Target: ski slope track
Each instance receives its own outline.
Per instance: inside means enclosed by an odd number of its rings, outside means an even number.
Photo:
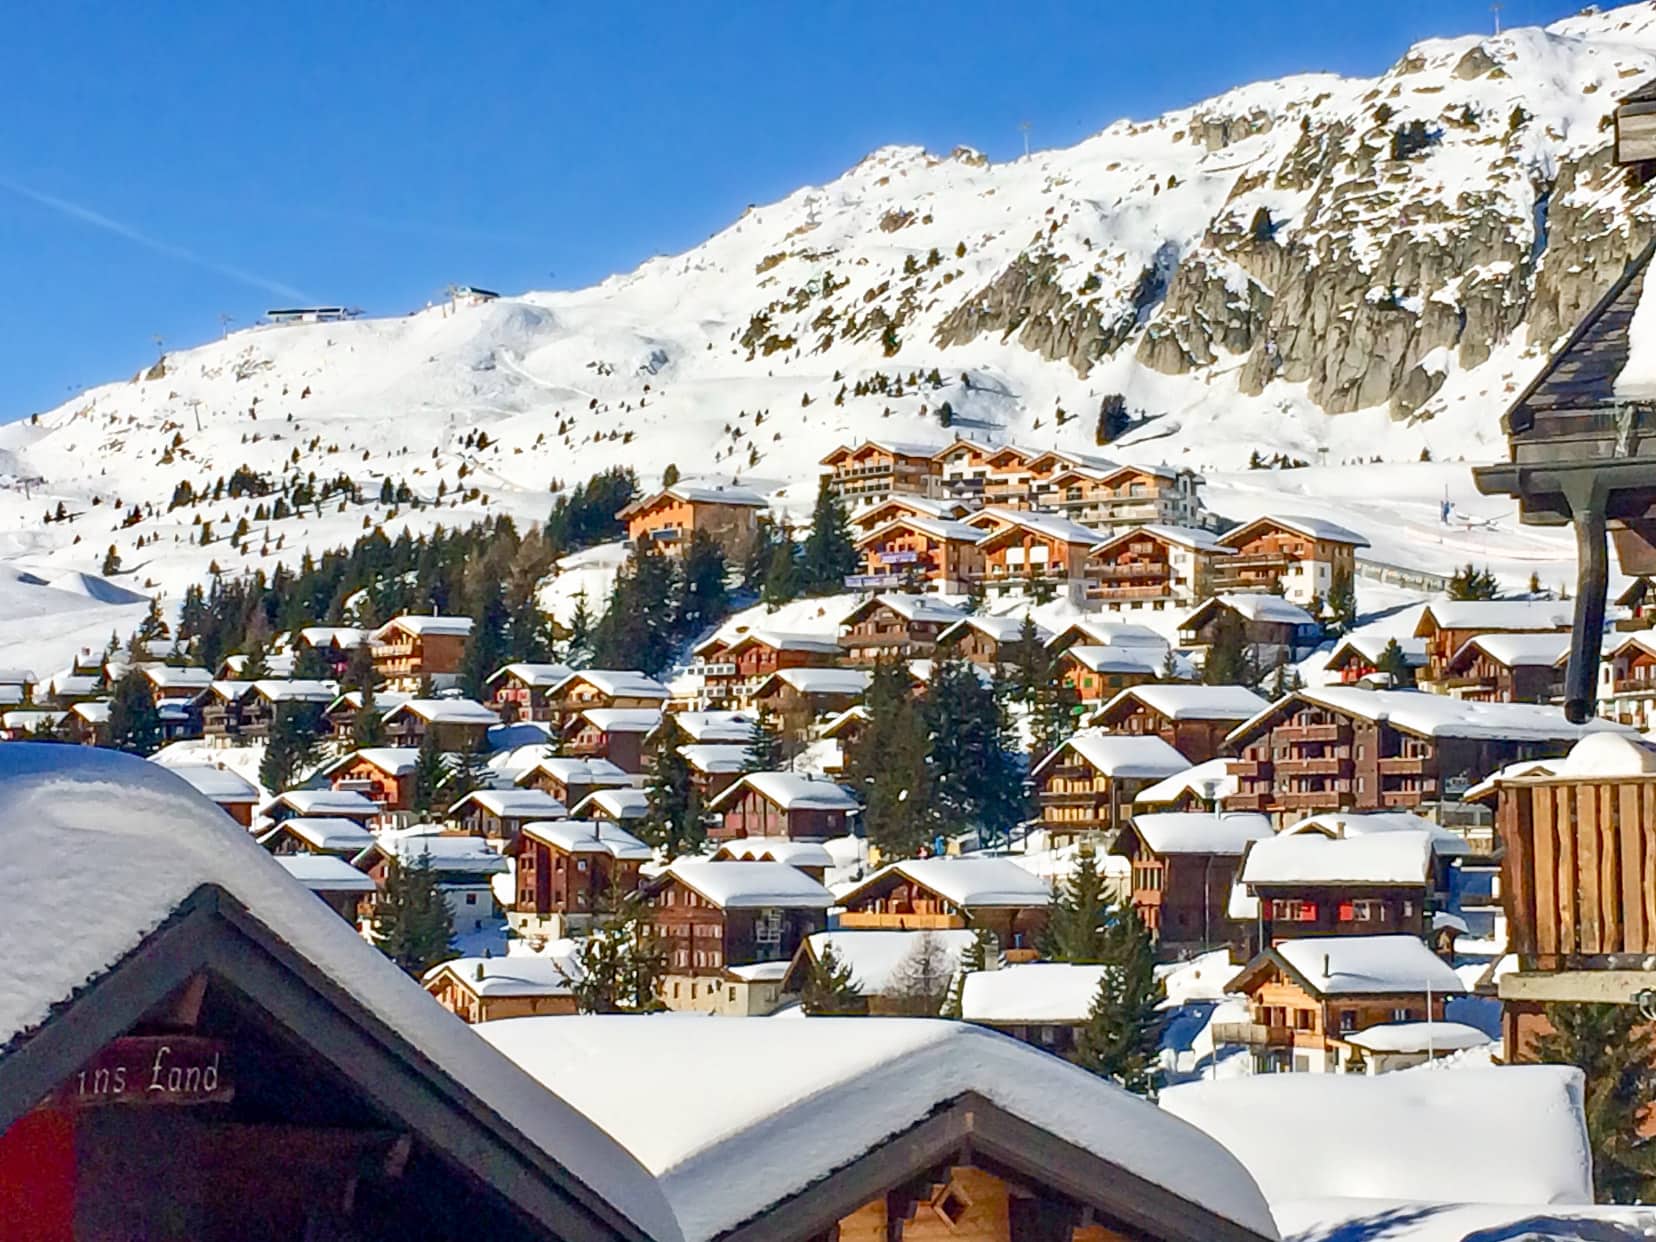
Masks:
[[[244,329],[0,428],[0,656],[48,665],[131,625],[133,592],[175,606],[187,585],[348,543],[376,525],[419,532],[505,511],[523,522],[542,518],[556,488],[617,464],[635,467],[647,486],[671,463],[686,476],[740,478],[798,517],[807,512],[820,458],[837,444],[871,437],[944,443],[954,434],[1194,467],[1208,477],[1208,506],[1239,521],[1269,510],[1333,518],[1370,538],[1372,559],[1445,574],[1468,560],[1490,565],[1511,589],[1574,578],[1568,535],[1518,527],[1510,501],[1476,495],[1467,467],[1504,456],[1499,415],[1654,228],[1652,198],[1609,165],[1607,120],[1617,99],[1656,73],[1656,5],[1641,3],[1535,28],[1418,44],[1375,79],[1313,74],[1257,83],[1147,121],[1117,121],[1077,145],[998,165],[971,151],[883,147],[834,180],[749,211],[700,246],[578,291],[526,293],[476,305],[438,304],[401,317]],[[181,481],[200,491],[244,466],[268,479],[349,476],[365,501],[256,522],[252,498],[168,505]],[[1116,445],[1095,443],[1100,402],[1119,393],[1135,420]],[[375,500],[386,478],[440,504],[398,509]],[[1248,470],[1254,452],[1307,462],[1299,469]],[[253,525],[241,551],[226,538],[243,516]],[[1403,601],[1375,587],[1365,611]],[[112,545],[121,569],[100,573]]]

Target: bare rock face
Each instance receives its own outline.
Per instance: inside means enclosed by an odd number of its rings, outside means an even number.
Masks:
[[[1461,80],[1468,80],[1489,75],[1500,67],[1481,44],[1467,51],[1457,63],[1452,72],[1454,78]]]

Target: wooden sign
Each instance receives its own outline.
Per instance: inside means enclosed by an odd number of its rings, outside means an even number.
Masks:
[[[195,1036],[129,1036],[116,1039],[102,1049],[95,1057],[61,1084],[48,1103],[61,1106],[78,1107],[109,1105],[170,1106],[228,1102],[234,1095],[227,1049],[222,1041]]]

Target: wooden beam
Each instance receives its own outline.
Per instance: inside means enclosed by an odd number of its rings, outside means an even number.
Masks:
[[[1599,850],[1598,803],[1594,786],[1584,784],[1566,788],[1566,793],[1573,799],[1575,811],[1575,832],[1571,834],[1576,846],[1576,872],[1574,884],[1570,886],[1579,901],[1578,909],[1577,938],[1569,951],[1595,955],[1602,952]]]
[[[1624,947],[1627,952],[1648,952],[1647,927],[1644,917],[1644,895],[1650,862],[1644,855],[1641,825],[1642,806],[1639,785],[1624,782],[1619,788],[1620,901],[1625,922]],[[1653,792],[1648,785],[1647,792]]]
[[[1528,794],[1532,810],[1533,828],[1533,865],[1531,870],[1535,887],[1535,952],[1539,968],[1546,969],[1556,966],[1559,952],[1559,906],[1557,893],[1559,864],[1555,826],[1555,802],[1553,789],[1544,787],[1530,787]]]
[[[1602,905],[1601,936],[1602,952],[1613,953],[1624,951],[1626,946],[1622,931],[1619,834],[1617,830],[1618,805],[1614,786],[1606,783],[1598,787],[1599,807],[1598,812],[1600,873],[1597,881]]]

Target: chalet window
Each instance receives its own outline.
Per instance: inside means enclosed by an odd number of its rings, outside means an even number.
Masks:
[[[781,913],[776,910],[765,910],[759,915],[755,922],[755,940],[762,945],[775,945],[781,942]]]
[[[1407,1008],[1397,1008],[1392,1011],[1392,1021],[1397,1022],[1407,1022],[1412,1020],[1412,1012]]]
[[[475,905],[477,898],[475,893],[468,893],[466,896],[466,905]]]
[[[585,873],[588,869],[588,865],[586,860],[583,859],[578,861],[577,866],[577,871]]]
[[[1354,1031],[1357,1026],[1357,1010],[1345,1009],[1340,1011],[1339,1020],[1341,1033],[1347,1033]]]
[[[1314,903],[1290,899],[1284,900],[1279,899],[1271,901],[1271,917],[1274,921],[1293,922],[1314,922],[1317,917],[1317,907]]]
[[[1314,1011],[1307,1009],[1297,1009],[1295,1015],[1295,1029],[1302,1031],[1311,1031],[1314,1026]]]

